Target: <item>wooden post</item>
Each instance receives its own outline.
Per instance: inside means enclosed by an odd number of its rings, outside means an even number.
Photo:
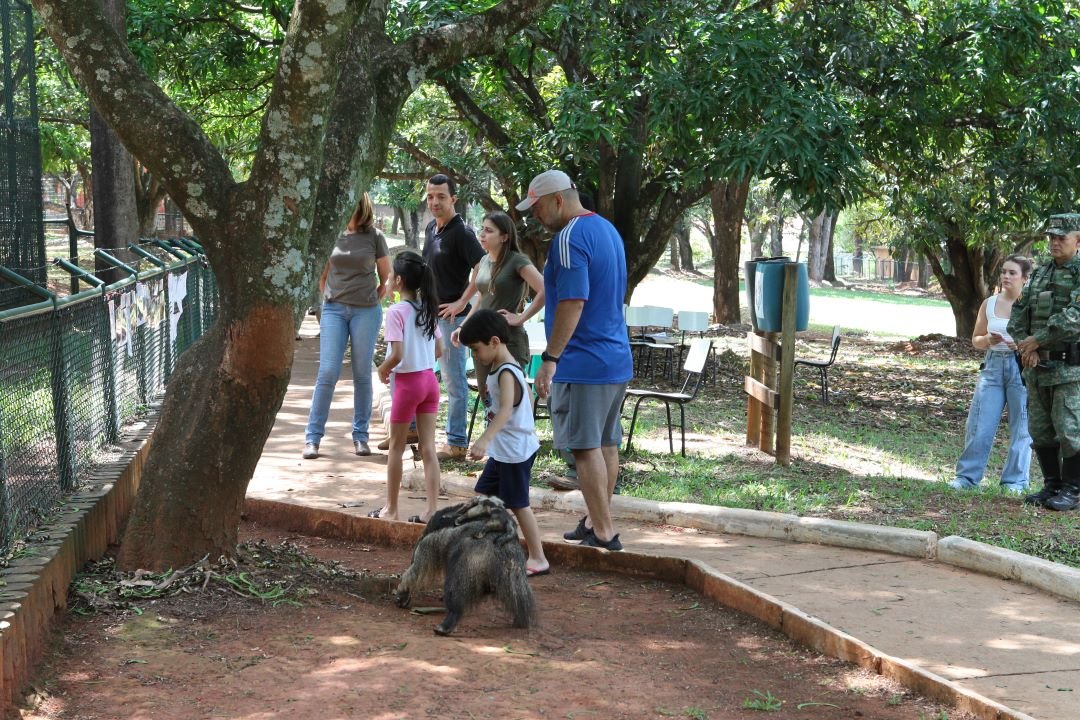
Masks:
[[[790,465],[790,446],[792,418],[794,357],[797,304],[798,264],[792,263],[784,267],[784,286],[782,300],[782,330],[779,390],[779,399],[776,434],[776,461],[785,466]]]
[[[795,334],[798,292],[798,264],[791,263],[784,267],[784,285],[782,297],[781,333],[763,331],[756,329],[747,335],[750,357],[749,373],[744,379],[744,391],[747,395],[747,444],[774,455],[778,464],[790,465]],[[774,431],[774,412],[776,416]]]
[[[771,346],[770,351],[763,359],[763,378],[761,382],[775,393],[777,389],[777,358],[776,343],[778,334],[774,332],[767,332],[764,336]],[[762,451],[770,454],[774,454],[774,414],[776,407],[775,398],[767,410],[761,413],[760,424],[760,439],[759,446]]]
[[[773,453],[773,415],[777,406],[776,377],[775,367],[778,352],[774,340],[777,334],[755,331],[747,334],[750,357],[750,374],[744,378],[744,390],[748,397],[747,414],[747,444],[769,453]]]
[[[761,415],[763,411],[762,404],[752,394],[747,394],[747,425],[746,444],[750,446],[759,446],[761,430]],[[763,378],[763,358],[754,348],[753,342],[750,342],[749,363],[749,377],[755,381],[761,382]],[[748,335],[748,337],[761,335],[760,331],[754,331],[753,335]]]

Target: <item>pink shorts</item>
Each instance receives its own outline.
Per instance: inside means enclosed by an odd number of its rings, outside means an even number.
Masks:
[[[438,381],[432,369],[406,373],[394,373],[393,378],[392,403],[390,417],[390,423],[397,424],[412,422],[417,414],[435,414],[438,410],[440,391]]]

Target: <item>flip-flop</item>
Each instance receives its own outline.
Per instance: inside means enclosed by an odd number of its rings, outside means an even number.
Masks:
[[[542,570],[538,570],[527,568],[526,573],[527,577],[535,577],[547,575],[550,573],[550,567]]]
[[[371,512],[367,513],[367,517],[372,518],[379,519],[381,516],[381,508],[370,511]]]
[[[408,518],[408,522],[422,524],[426,524],[426,521],[422,520],[419,515],[413,515]]]

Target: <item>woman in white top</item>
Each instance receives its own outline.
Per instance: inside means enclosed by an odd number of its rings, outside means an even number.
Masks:
[[[1027,489],[1031,452],[1031,441],[1027,420],[1027,395],[1015,354],[1015,343],[1006,330],[1013,303],[1018,298],[1031,270],[1031,260],[1020,255],[1010,255],[1003,263],[1001,273],[1001,291],[983,301],[972,337],[973,347],[986,351],[966,424],[965,447],[956,467],[956,476],[950,485],[958,489],[976,488],[981,482],[1003,410],[1007,405],[1010,436],[1009,447],[1000,483],[1008,492],[1021,493]]]

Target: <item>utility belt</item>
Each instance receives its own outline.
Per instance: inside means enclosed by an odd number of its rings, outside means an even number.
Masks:
[[[1080,365],[1080,343],[1074,342],[1060,345],[1048,350],[1037,350],[1040,363],[1051,362],[1063,362],[1067,365],[1072,366],[1076,366]]]

